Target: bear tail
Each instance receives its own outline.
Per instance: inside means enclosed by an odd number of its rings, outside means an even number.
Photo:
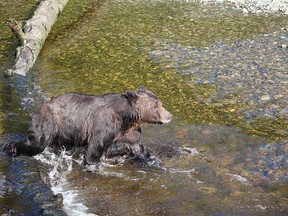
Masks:
[[[40,147],[41,148],[31,145],[29,145],[29,141],[26,139],[23,140],[18,142],[12,142],[8,143],[4,146],[3,151],[7,154],[14,157],[22,155],[31,156],[31,157],[42,152],[44,149]]]

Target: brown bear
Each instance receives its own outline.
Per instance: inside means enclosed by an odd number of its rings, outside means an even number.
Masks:
[[[29,135],[24,141],[16,143],[12,143],[5,147],[6,151],[14,156],[21,155],[33,156],[41,152],[47,147],[51,147],[56,150],[66,149],[70,149],[75,146],[86,146],[84,157],[86,163],[90,164],[94,164],[100,161],[101,156],[107,152],[107,150],[111,145],[123,143],[131,145],[131,152],[138,154],[146,154],[145,150],[141,149],[140,137],[141,133],[140,126],[145,123],[154,124],[159,124],[171,122],[173,116],[162,105],[161,101],[150,91],[143,87],[137,91],[129,91],[125,94],[113,93],[106,94],[99,96],[69,93],[58,96],[43,104],[32,118],[29,129]]]

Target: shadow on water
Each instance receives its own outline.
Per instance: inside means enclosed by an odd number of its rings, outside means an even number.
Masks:
[[[0,130],[2,134],[17,133],[27,133],[28,128],[28,124],[31,118],[31,114],[45,101],[47,101],[47,95],[43,94],[41,88],[36,84],[35,71],[37,67],[37,62],[36,65],[27,76],[17,75],[19,74],[14,74],[11,76],[6,76],[0,81],[1,85],[0,94],[1,94],[0,101],[1,119],[0,117]]]
[[[16,75],[11,77],[6,77],[3,81],[1,92],[1,99],[2,103],[0,105],[2,112],[6,112],[1,117],[2,123],[1,121],[2,129],[2,133],[27,133],[28,126],[29,116],[27,112],[20,107],[21,101],[26,95],[26,89],[25,91],[26,81],[26,77],[20,76],[21,75]]]

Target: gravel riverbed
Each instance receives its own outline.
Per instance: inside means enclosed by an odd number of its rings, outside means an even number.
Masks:
[[[283,28],[269,34],[259,35],[255,35],[252,39],[246,40],[239,40],[231,42],[220,42],[208,47],[198,48],[186,46],[182,46],[178,44],[166,45],[164,50],[159,49],[151,53],[152,58],[158,59],[163,68],[176,68],[179,73],[186,74],[191,83],[204,84],[214,84],[218,86],[217,93],[212,95],[209,99],[203,97],[203,102],[227,104],[245,104],[243,111],[249,120],[255,117],[271,117],[273,118],[283,116],[288,118],[288,108],[287,104],[288,98],[288,56],[287,58],[288,34],[287,29]]]
[[[236,7],[246,13],[251,12],[253,13],[266,12],[270,13],[279,12],[286,14],[288,14],[288,1],[286,0],[200,0],[203,2],[211,2],[224,3],[226,2],[235,4]]]

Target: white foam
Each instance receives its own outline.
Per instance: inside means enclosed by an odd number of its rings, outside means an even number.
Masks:
[[[177,173],[184,174],[191,178],[193,178],[196,172],[194,168],[192,169],[186,170],[182,170],[170,168],[169,170],[171,174],[172,172],[173,174]]]
[[[232,177],[231,181],[234,180],[235,180],[242,183],[242,184],[249,185],[250,185],[250,183],[246,178],[241,176],[237,174],[227,174]]]
[[[257,205],[255,206],[263,210],[267,209],[267,207],[265,206],[263,206],[259,204],[260,205]]]
[[[53,167],[48,175],[50,181],[51,189],[55,195],[62,194],[63,198],[63,209],[66,214],[70,216],[95,216],[95,214],[86,212],[90,209],[82,203],[77,201],[78,191],[74,189],[70,189],[69,184],[67,180],[67,175],[72,172],[73,168],[73,161],[79,163],[73,159],[72,155],[70,155],[64,150],[59,156],[55,154],[50,152],[49,150],[46,150],[41,154],[34,156],[34,158],[40,161]]]
[[[121,178],[125,177],[123,173],[119,172],[117,172],[109,170],[109,168],[117,166],[115,165],[104,162],[101,162],[96,165],[88,165],[86,166],[86,170],[90,172],[99,174],[105,176],[111,176]]]
[[[198,155],[203,156],[199,151],[197,148],[183,147],[184,148],[179,148],[180,152],[186,154],[188,153],[189,155],[198,156]]]

